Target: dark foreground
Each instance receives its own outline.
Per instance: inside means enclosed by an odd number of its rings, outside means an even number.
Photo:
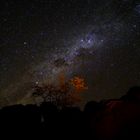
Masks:
[[[4,136],[5,140],[7,136],[12,138],[13,136],[19,139],[25,138],[28,139],[30,134],[31,138],[46,139],[76,139],[83,139],[111,140],[130,139],[134,140],[136,139],[140,139],[140,87],[136,87],[129,90],[129,91],[126,95],[119,99],[114,99],[105,101],[97,102],[92,101],[87,103],[83,111],[76,107],[66,107],[59,109],[51,103],[44,103],[40,106],[32,105],[25,105],[27,106],[20,105],[16,105],[4,108],[0,110],[0,127],[1,137]]]

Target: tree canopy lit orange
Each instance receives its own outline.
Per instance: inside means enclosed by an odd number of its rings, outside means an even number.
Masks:
[[[77,92],[81,92],[89,88],[86,86],[84,78],[82,78],[77,76],[73,78],[70,80],[70,82]]]
[[[69,80],[66,80],[65,76],[62,72],[60,76],[59,77],[59,81],[58,79],[59,84],[58,85],[52,84],[47,84],[40,86],[36,86],[35,88],[35,92],[33,93],[34,97],[39,96],[40,96],[45,100],[43,101],[51,102],[55,102],[55,104],[60,105],[60,104],[67,105],[73,105],[78,102],[82,100],[81,99],[80,93],[84,92],[83,91],[88,89],[87,85],[86,87],[85,79],[81,77],[77,76],[76,76]]]

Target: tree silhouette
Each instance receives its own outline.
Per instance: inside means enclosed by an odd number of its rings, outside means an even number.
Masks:
[[[61,75],[59,78],[59,83],[60,84],[56,85],[52,83],[51,84],[37,85],[34,86],[34,93],[33,91],[32,95],[34,98],[41,97],[43,100],[43,102],[50,102],[58,106],[62,106],[60,107],[67,106],[71,106],[76,104],[81,101],[81,98],[80,93],[84,92],[83,91],[88,89],[83,78],[77,76],[67,81],[65,79],[64,75]]]

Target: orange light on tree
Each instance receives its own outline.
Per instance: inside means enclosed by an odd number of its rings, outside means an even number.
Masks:
[[[43,99],[43,102],[50,102],[58,106],[62,107],[66,106],[70,106],[78,104],[81,100],[81,98],[80,93],[81,93],[88,88],[85,83],[85,79],[77,76],[72,78],[73,79],[67,80],[66,79],[64,73],[60,73],[62,74],[57,78],[59,78],[58,81],[59,82],[57,86],[57,84],[50,83],[52,84],[45,84],[41,86],[38,86],[38,85],[34,87],[34,93],[33,91],[32,95],[36,100],[39,96],[40,97]]]
[[[85,83],[85,80],[82,78],[77,76],[73,78],[70,80],[70,82],[74,88],[76,92],[80,93],[85,90],[88,89],[88,88]]]

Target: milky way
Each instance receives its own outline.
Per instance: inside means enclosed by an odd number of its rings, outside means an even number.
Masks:
[[[102,46],[103,46],[104,41],[104,37],[99,37],[92,31],[91,31],[86,34],[77,38],[71,46],[68,46],[68,49],[62,48],[60,52],[60,53],[56,51],[55,53],[51,54],[50,58],[49,56],[49,62],[48,60],[38,65],[40,66],[35,67],[35,82],[38,83],[48,79],[50,80],[51,79],[55,81],[56,78],[62,73],[64,73],[65,76],[69,77],[77,73],[77,75],[80,68],[81,68],[81,64],[84,63],[88,63],[93,60],[87,57],[90,56],[94,56],[94,52]],[[90,69],[90,67],[86,68],[89,69]]]
[[[33,85],[49,82],[56,83],[60,74],[63,72],[67,79],[78,75],[84,77],[88,84],[89,89],[83,98],[85,102],[88,100],[99,100],[109,98],[114,98],[122,96],[127,91],[129,87],[140,84],[140,66],[139,62],[140,58],[140,39],[139,41],[140,33],[140,2],[137,0],[106,0],[68,1],[58,0],[54,1],[48,0],[41,0],[43,1],[34,0],[34,2],[24,1],[12,1],[7,1],[0,3],[3,7],[0,12],[1,16],[0,25],[1,29],[0,36],[1,36],[0,43],[0,69],[1,67],[0,76],[0,106],[16,103],[31,103],[30,95]]]

